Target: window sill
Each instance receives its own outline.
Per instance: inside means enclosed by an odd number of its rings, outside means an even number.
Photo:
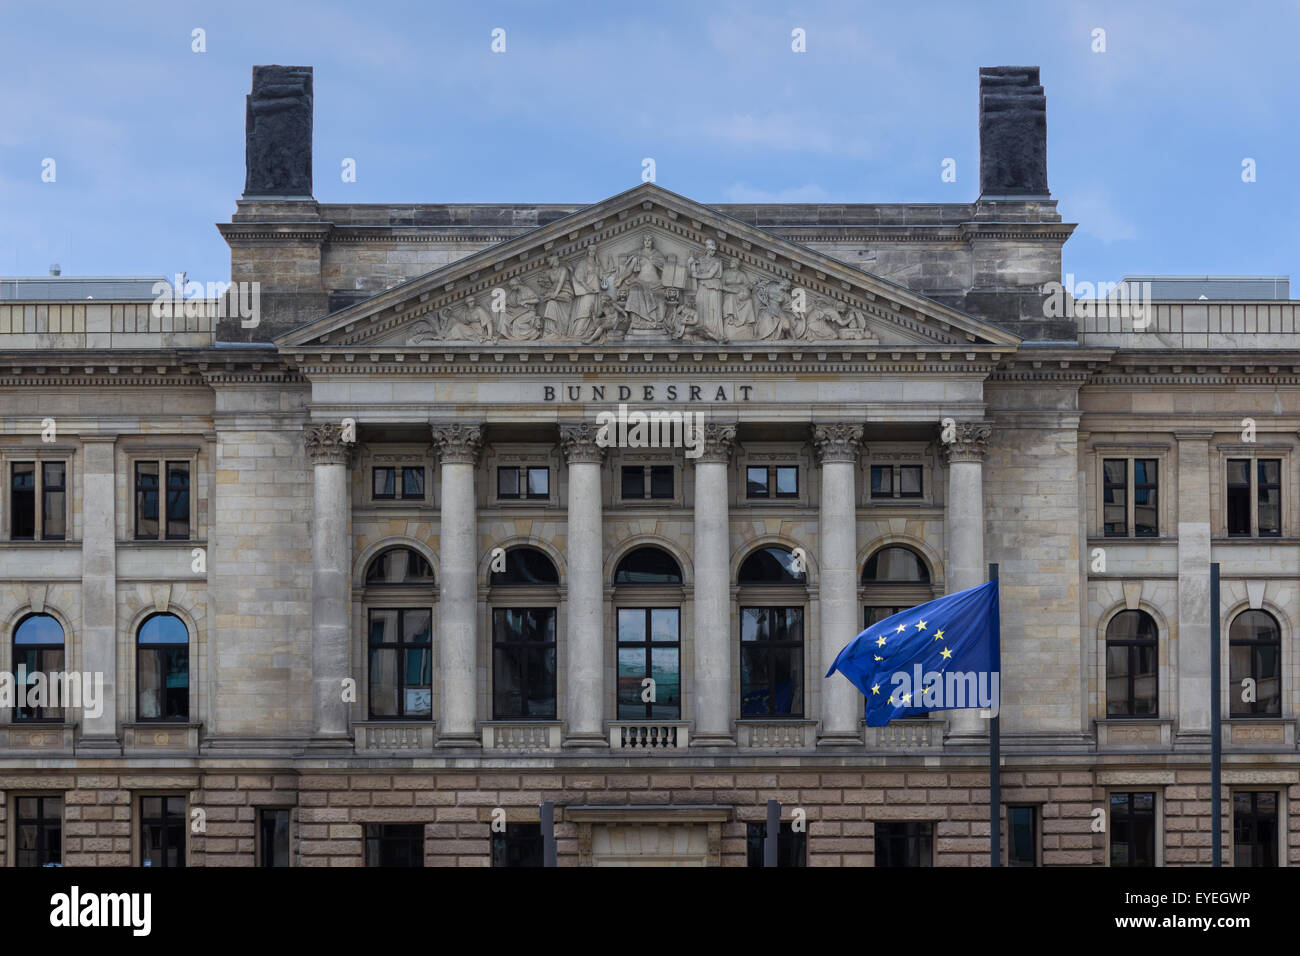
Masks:
[[[1252,749],[1261,747],[1296,749],[1296,722],[1294,718],[1265,716],[1261,717],[1238,716],[1222,720],[1223,743],[1225,747],[1244,749]]]
[[[61,721],[23,720],[0,725],[0,750],[12,754],[25,754],[38,753],[44,755],[60,752],[72,753],[74,746],[75,723]]]
[[[197,722],[178,721],[145,720],[122,724],[124,750],[126,754],[184,753],[197,754],[199,743],[199,734],[202,724]]]
[[[1173,745],[1173,718],[1128,717],[1110,717],[1095,720],[1098,749],[1168,749]]]

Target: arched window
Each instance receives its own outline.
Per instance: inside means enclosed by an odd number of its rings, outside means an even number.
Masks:
[[[777,717],[798,718],[803,716],[803,643],[806,596],[801,592],[806,583],[806,571],[790,550],[777,546],[769,546],[751,553],[740,565],[738,583],[742,589],[740,613],[741,713],[743,717]]]
[[[1106,626],[1106,717],[1157,717],[1159,713],[1158,686],[1158,626],[1150,615],[1140,610],[1126,610],[1115,615]]]
[[[137,635],[137,718],[142,721],[189,721],[189,634],[184,622],[173,614],[160,613],[149,616],[140,626]]]
[[[868,627],[898,613],[934,598],[930,588],[931,577],[927,564],[918,553],[907,547],[891,545],[878,549],[866,561],[862,576],[864,592],[864,627]]]
[[[63,720],[64,707],[44,706],[45,702],[54,702],[47,696],[51,683],[48,676],[64,669],[65,641],[63,628],[55,618],[47,614],[32,614],[22,619],[15,629],[13,640],[13,669],[15,677],[14,720]],[[46,696],[32,695],[42,684],[46,690]],[[46,676],[40,684],[34,684],[37,672]],[[25,674],[25,679],[19,677],[20,667]]]
[[[614,585],[657,584],[682,584],[682,572],[676,560],[668,553],[660,548],[650,547],[641,547],[632,551],[621,560],[615,573]]]
[[[412,549],[399,547],[385,551],[373,559],[367,569],[365,580],[365,586],[434,584],[434,575],[430,563],[421,555]]]
[[[738,574],[738,585],[745,586],[792,585],[804,585],[806,581],[805,571],[790,550],[777,546],[770,546],[758,550],[750,554],[741,565]]]
[[[556,646],[556,621],[559,575],[553,563],[540,549],[520,546],[505,553],[505,570],[492,572],[493,682],[493,719],[554,719],[557,713]]]
[[[412,548],[398,547],[383,552],[372,560],[365,575],[366,587],[368,662],[368,710],[370,719],[432,719],[432,609],[427,598],[435,582],[431,563]]]
[[[1231,623],[1229,633],[1229,682],[1230,714],[1234,717],[1281,717],[1281,629],[1276,619],[1265,611],[1252,609],[1241,612]],[[1245,689],[1250,686],[1246,680],[1253,682],[1254,700],[1242,700]]]
[[[641,547],[632,551],[621,560],[615,573],[617,629],[617,715],[619,720],[678,720],[681,715],[680,638],[680,595],[669,594],[662,598],[672,606],[654,606],[655,586],[677,586],[682,583],[682,572],[676,560],[664,550],[653,547]]]

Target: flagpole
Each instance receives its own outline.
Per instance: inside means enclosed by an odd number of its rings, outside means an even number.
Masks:
[[[1211,782],[1212,867],[1221,867],[1221,698],[1220,673],[1220,564],[1213,561],[1210,565],[1210,606],[1211,628],[1210,680]]]
[[[990,764],[990,867],[1000,867],[1000,835],[1001,829],[1000,798],[1000,699],[998,700],[998,709],[990,719],[989,734]],[[989,581],[996,581],[998,577],[998,563],[989,563],[988,568]],[[1000,632],[996,637],[1000,644]],[[1000,671],[1000,649],[998,655]]]

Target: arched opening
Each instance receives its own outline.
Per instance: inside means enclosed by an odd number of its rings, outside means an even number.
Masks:
[[[647,546],[634,549],[622,558],[614,574],[617,636],[617,714],[619,720],[678,720],[681,715],[680,609],[682,573],[677,560],[661,548]]]
[[[1157,717],[1159,713],[1158,686],[1158,626],[1150,615],[1140,610],[1124,610],[1115,615],[1106,626],[1106,717]]]
[[[901,545],[888,545],[877,550],[865,562],[862,578],[864,608],[863,627],[869,627],[893,615],[933,599],[929,567],[921,555],[912,549]]]
[[[46,675],[42,682],[47,689],[51,686],[49,674],[64,671],[65,653],[65,636],[62,626],[53,616],[41,613],[29,615],[22,619],[14,630],[13,643],[13,670],[15,677],[15,696],[14,719],[28,721],[62,721],[66,710],[62,706],[52,707],[31,700],[30,692],[38,674]],[[20,668],[27,675],[21,685],[17,683]]]

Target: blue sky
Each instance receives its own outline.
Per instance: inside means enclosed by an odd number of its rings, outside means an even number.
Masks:
[[[1296,271],[1297,169],[1300,140],[1293,66],[1300,5],[1289,3],[825,2],[384,2],[47,2],[11,3],[0,14],[0,275],[43,275],[54,261],[69,275],[187,273],[200,281],[229,278],[229,252],[213,224],[230,218],[243,185],[243,120],[253,63],[301,64],[315,67],[315,197],[322,202],[590,202],[638,184],[643,157],[654,157],[660,185],[701,201],[966,202],[978,195],[977,69],[984,64],[1039,64],[1048,99],[1048,176],[1063,217],[1080,225],[1065,248],[1065,269],[1091,282],[1128,273],[1291,274]],[[356,159],[357,182],[341,182],[342,159]],[[491,31],[506,30],[506,53],[491,52]],[[957,182],[941,182],[941,163],[956,159]],[[795,27],[806,31],[806,54],[790,50]],[[193,29],[206,31],[206,53],[191,52]],[[1256,161],[1256,182],[1241,181],[1245,157]],[[56,182],[42,182],[42,161],[56,161]],[[1106,52],[1092,52],[1096,28],[1105,30]]]

